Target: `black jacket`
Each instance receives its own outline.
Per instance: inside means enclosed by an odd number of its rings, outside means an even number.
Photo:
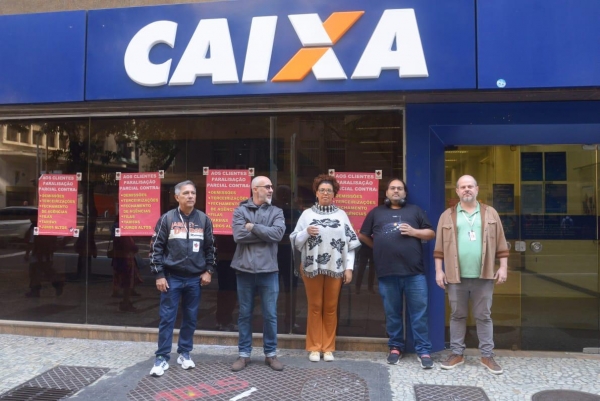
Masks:
[[[165,277],[165,273],[170,273],[181,276],[188,277],[199,275],[208,270],[212,273],[215,262],[215,254],[212,221],[202,212],[194,208],[188,217],[179,211],[179,207],[167,212],[161,216],[157,223],[151,240],[150,255],[150,267],[157,279]]]

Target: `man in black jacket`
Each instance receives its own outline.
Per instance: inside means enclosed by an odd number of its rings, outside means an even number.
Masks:
[[[196,188],[192,181],[185,181],[175,185],[175,197],[179,204],[178,208],[169,211],[161,216],[157,223],[151,242],[150,257],[150,267],[156,278],[156,287],[161,293],[159,334],[155,362],[150,374],[155,377],[162,376],[169,367],[168,363],[172,346],[173,330],[180,298],[182,300],[183,316],[177,351],[179,355],[177,362],[184,369],[194,368],[195,364],[190,357],[193,346],[193,336],[195,330],[202,286],[210,284],[214,263],[214,240],[211,220],[202,212],[194,208],[196,201]]]

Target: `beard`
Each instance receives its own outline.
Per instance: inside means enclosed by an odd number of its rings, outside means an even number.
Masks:
[[[463,196],[462,201],[465,202],[469,203],[473,201],[476,198],[472,195],[465,195],[467,196]]]
[[[265,200],[265,202],[269,205],[271,205],[272,201],[272,198],[267,197]]]

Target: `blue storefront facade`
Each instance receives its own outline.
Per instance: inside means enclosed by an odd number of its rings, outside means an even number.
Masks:
[[[0,129],[4,139],[0,154],[2,206],[36,205],[35,180],[44,171],[84,173],[79,202],[82,228],[88,227],[86,251],[80,252],[68,241],[54,253],[56,268],[66,284],[60,297],[44,296],[44,286],[38,300],[22,299],[30,284],[20,247],[11,241],[0,252],[7,262],[3,275],[11,283],[0,320],[155,327],[157,303],[149,274],[141,268],[134,314],[118,314],[121,283],[105,255],[118,194],[114,172],[165,170],[161,209],[173,207],[172,185],[189,177],[199,185],[199,208],[205,208],[202,168],[256,168],[257,174],[268,175],[279,189],[275,195],[292,228],[299,213],[314,200],[309,187],[313,177],[326,170],[368,172],[383,170],[379,193],[382,202],[386,180],[399,176],[406,180],[411,200],[425,210],[434,226],[445,208],[456,203],[454,184],[463,173],[477,177],[481,201],[493,205],[500,213],[511,248],[508,283],[496,289],[493,312],[497,348],[583,351],[600,347],[600,299],[598,215],[600,136],[600,52],[599,3],[583,0],[574,5],[564,0],[458,0],[442,3],[433,0],[329,1],[282,2],[273,0],[242,0],[203,3],[55,12],[39,14],[0,15],[0,52],[8,62],[0,63]],[[383,314],[371,257],[367,253],[357,260],[354,282],[341,294],[338,336],[385,339]],[[235,245],[230,236],[219,237],[219,281],[204,294],[199,327],[208,330],[232,330],[237,309],[229,262]],[[304,289],[294,276],[289,244],[280,245],[280,333],[303,334],[305,324]],[[432,253],[434,240],[424,244],[430,300],[429,323],[434,350],[442,350],[447,340],[448,296],[436,286]],[[477,347],[474,324],[469,317],[468,346]],[[137,238],[141,255],[148,238]]]

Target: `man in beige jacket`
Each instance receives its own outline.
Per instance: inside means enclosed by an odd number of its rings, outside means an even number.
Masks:
[[[498,285],[507,281],[507,261],[509,252],[499,215],[494,208],[477,201],[478,187],[474,177],[466,175],[457,180],[456,192],[461,200],[457,205],[448,209],[442,214],[438,223],[434,253],[437,284],[443,289],[447,288],[451,308],[450,331],[450,345],[452,353],[441,365],[441,369],[452,369],[464,363],[465,338],[469,299],[471,299],[476,323],[481,355],[481,364],[494,374],[502,374],[503,370],[494,359],[493,324],[491,317],[491,307],[495,280]],[[500,261],[500,268],[494,273],[496,258]]]

